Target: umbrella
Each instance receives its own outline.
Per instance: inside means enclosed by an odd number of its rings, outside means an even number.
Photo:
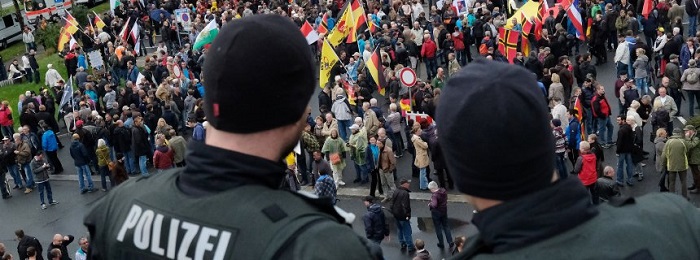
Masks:
[[[170,13],[162,9],[155,9],[150,12],[150,18],[157,22],[162,22],[161,19],[160,14],[163,14],[166,18],[170,16]]]

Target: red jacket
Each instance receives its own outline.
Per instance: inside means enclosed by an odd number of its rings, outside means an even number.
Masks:
[[[581,155],[582,164],[580,172],[577,174],[580,180],[584,186],[588,186],[596,183],[597,179],[596,163],[597,163],[595,154],[591,153]]]
[[[591,104],[593,117],[596,118],[604,118],[610,116],[611,114],[610,106],[607,100],[604,95],[600,95],[596,94],[592,99]]]
[[[421,51],[421,56],[425,58],[434,58],[437,50],[437,47],[435,43],[430,39],[426,39],[423,43]]]
[[[168,169],[172,168],[174,159],[174,154],[173,150],[166,146],[161,146],[163,147],[158,147],[155,151],[153,161],[154,167],[157,169]]]
[[[462,33],[458,31],[456,31],[453,35],[452,39],[453,39],[455,51],[461,51],[465,49],[464,41],[464,37]],[[456,33],[456,37],[455,35]]]
[[[13,126],[12,113],[9,107],[1,107],[0,110],[0,126]]]

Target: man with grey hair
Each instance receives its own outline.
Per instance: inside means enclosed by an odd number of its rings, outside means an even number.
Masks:
[[[438,240],[437,246],[442,249],[444,248],[443,237],[443,233],[446,238],[450,248],[454,247],[453,239],[448,225],[447,216],[447,193],[445,189],[438,186],[438,185],[435,181],[431,181],[428,185],[428,188],[432,194],[431,199],[429,206],[431,213],[432,218]]]

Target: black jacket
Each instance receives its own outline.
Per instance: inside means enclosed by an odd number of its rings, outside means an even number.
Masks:
[[[627,153],[632,153],[634,146],[634,134],[632,130],[631,126],[625,123],[619,127],[618,136],[616,146],[616,154]]]
[[[43,253],[43,248],[39,240],[34,237],[25,235],[19,242],[17,247],[19,259],[26,259],[28,258],[27,253],[27,249],[30,247],[34,247],[36,250],[36,259],[39,260],[43,260],[42,251]]]
[[[409,192],[411,191],[403,187],[398,187],[394,193],[392,197],[392,204],[390,208],[392,213],[397,220],[405,220],[411,217],[411,212],[410,199]]]
[[[148,135],[145,129],[141,127],[134,125],[131,130],[132,134],[131,143],[131,147],[136,157],[149,155],[150,144],[148,139]]]
[[[67,246],[73,242],[74,240],[74,236],[70,235],[68,235],[69,240],[65,241],[65,240],[59,245],[55,245],[52,243],[49,244],[49,248],[47,250],[47,259],[51,259],[51,255],[50,253],[52,249],[59,249],[61,252],[61,260],[71,260],[70,254],[68,253]]]
[[[696,1],[694,0],[689,0],[685,1],[685,9],[686,13],[690,16],[697,16],[698,14],[698,5]]]
[[[389,235],[389,229],[381,205],[374,203],[376,204],[372,204],[368,207],[368,211],[363,217],[363,221],[365,229],[366,238],[372,240],[382,240],[384,237]]]
[[[113,132],[112,135],[113,145],[115,149],[116,152],[122,153],[131,151],[131,131],[128,129],[124,127],[115,127]]]

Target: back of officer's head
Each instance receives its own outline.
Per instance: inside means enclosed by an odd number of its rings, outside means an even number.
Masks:
[[[204,110],[208,121],[215,130],[236,134],[247,135],[293,125],[302,120],[315,87],[314,62],[307,42],[296,25],[286,18],[275,15],[258,15],[235,20],[223,26],[210,47],[204,67],[204,77],[205,95]]]
[[[554,144],[549,123],[548,109],[534,76],[526,70],[510,64],[485,60],[481,59],[464,68],[449,80],[444,88],[440,105],[437,109],[437,124],[440,130],[440,143],[445,155],[448,168],[459,190],[474,197],[503,201],[514,199],[540,190],[550,184],[554,171]]]

